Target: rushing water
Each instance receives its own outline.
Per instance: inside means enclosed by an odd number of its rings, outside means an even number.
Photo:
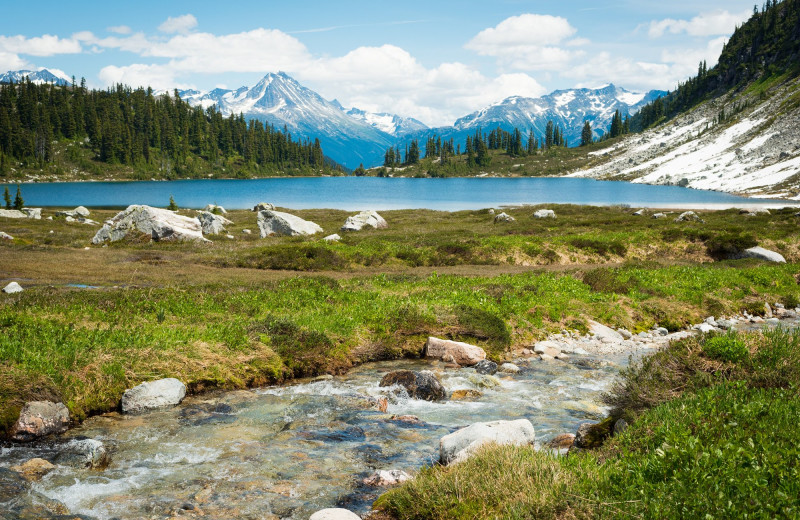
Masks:
[[[376,469],[400,469],[411,472],[438,459],[438,439],[457,428],[481,421],[526,418],[534,424],[538,444],[563,432],[574,432],[580,422],[600,418],[605,411],[598,403],[600,395],[608,387],[627,358],[619,356],[593,370],[560,361],[519,360],[522,371],[514,375],[480,376],[471,369],[446,369],[426,361],[399,361],[368,364],[333,379],[189,398],[179,407],[132,416],[113,414],[95,417],[68,433],[67,437],[84,436],[103,441],[112,451],[112,464],[102,472],[62,465],[32,486],[33,491],[64,503],[71,512],[101,519],[163,518],[183,508],[201,509],[206,518],[305,518],[318,509],[338,505],[363,513],[381,490],[365,486],[359,481]],[[448,390],[475,389],[483,394],[471,400],[435,403],[399,398],[391,390],[377,386],[383,374],[391,369],[438,370]],[[11,445],[0,451],[0,467],[7,467],[37,456],[54,459],[56,451],[45,443],[34,446]],[[389,395],[390,403],[386,414],[364,406],[364,396]],[[392,415],[417,415],[424,424],[416,425],[390,420]]]
[[[22,189],[25,202],[29,207],[44,206],[74,207],[78,205],[93,207],[124,207],[134,203],[166,207],[172,194],[180,207],[197,208],[213,203],[232,209],[252,208],[258,201],[270,202],[282,207],[299,209],[322,208],[353,210],[373,209],[377,210],[422,208],[451,211],[523,204],[555,204],[608,205],[625,204],[638,207],[673,207],[714,208],[741,207],[761,204],[784,205],[784,201],[753,200],[719,192],[696,190],[672,186],[661,186],[572,178],[466,178],[434,179],[337,177],[333,178],[281,178],[242,180],[184,180],[180,181],[45,183],[25,184]]]

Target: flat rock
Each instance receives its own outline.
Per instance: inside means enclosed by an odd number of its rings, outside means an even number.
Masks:
[[[614,342],[620,342],[624,340],[624,337],[618,332],[606,326],[589,319],[588,324],[589,332],[599,339],[601,340],[608,339]]]
[[[440,462],[444,464],[457,463],[465,460],[473,454],[482,446],[488,443],[494,443],[502,445],[533,445],[535,440],[535,433],[533,425],[526,419],[521,419],[510,421],[503,420],[481,423],[476,423],[440,438]]]
[[[667,215],[661,212],[659,212],[654,214],[653,214],[651,218],[655,219],[659,219],[666,218],[667,216]]]
[[[7,218],[19,219],[28,218],[24,212],[18,210],[0,209],[0,217]]]
[[[537,342],[534,346],[534,353],[539,354],[545,354],[554,357],[560,355],[561,351],[561,346],[557,343],[553,341],[545,340]]]
[[[375,210],[368,210],[367,211],[363,211],[356,215],[348,217],[340,230],[347,232],[359,231],[366,227],[371,227],[375,229],[384,229],[388,228],[388,225],[384,218],[379,215]]]
[[[179,215],[169,210],[142,205],[131,205],[107,222],[94,236],[91,243],[98,244],[108,241],[114,242],[126,238],[130,233],[149,236],[152,241],[208,241],[203,237],[200,222],[195,218]]]
[[[458,389],[451,392],[450,399],[453,401],[457,401],[462,400],[479,398],[483,395],[482,392],[472,389]]]
[[[18,419],[11,429],[9,435],[12,440],[26,442],[51,434],[65,432],[70,424],[69,411],[63,403],[56,403],[48,401],[33,401],[25,404],[21,411]]]
[[[223,216],[207,211],[202,211],[197,216],[198,221],[200,222],[203,234],[214,235],[221,234],[226,232],[225,226],[233,224],[233,222]]]
[[[10,469],[20,474],[26,481],[38,481],[45,475],[57,467],[48,461],[40,458],[33,458],[19,465],[11,466]]]
[[[90,215],[90,211],[86,208],[82,206],[79,206],[72,210],[62,211],[55,212],[55,215],[58,216],[74,218],[83,217],[87,217]]]
[[[11,294],[23,292],[23,289],[17,282],[13,281],[8,284],[2,289],[2,292],[7,294]]]
[[[406,389],[410,398],[420,399],[430,401],[442,400],[446,398],[446,390],[434,373],[426,370],[418,372],[406,370],[388,372],[382,379],[379,385],[381,387],[399,385]]]
[[[265,238],[269,236],[294,236],[311,235],[324,231],[321,227],[315,223],[287,213],[270,210],[258,211],[257,219],[261,238]]]
[[[445,358],[451,359],[456,363],[462,366],[472,366],[486,358],[486,352],[480,347],[466,343],[441,339],[433,337],[429,337],[426,343],[424,351],[427,358],[445,360]]]
[[[733,257],[737,259],[748,258],[752,258],[777,263],[786,263],[785,258],[779,253],[758,246],[741,251]]]
[[[371,475],[362,480],[362,483],[368,486],[375,487],[388,487],[397,485],[410,479],[411,477],[404,471],[396,469],[392,469],[390,470],[377,470]]]
[[[134,413],[156,408],[170,406],[174,406],[180,403],[186,395],[186,387],[182,382],[174,378],[167,378],[149,382],[145,382],[131,389],[126,390],[122,397],[121,407],[123,413]]]
[[[533,217],[538,219],[547,218],[556,218],[556,215],[554,211],[549,209],[542,209],[535,212],[534,211]]]
[[[340,508],[326,508],[312,514],[309,518],[309,520],[361,520],[361,517],[354,513],[348,510]]]

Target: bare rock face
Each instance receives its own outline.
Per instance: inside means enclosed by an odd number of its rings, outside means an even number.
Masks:
[[[203,211],[198,214],[197,218],[201,225],[203,234],[212,235],[220,234],[226,232],[225,226],[228,225],[233,224],[233,222],[219,214],[217,214],[207,211]]]
[[[96,234],[92,240],[95,245],[108,241],[112,242],[124,239],[131,233],[149,235],[152,241],[208,241],[203,237],[201,225],[197,219],[179,215],[170,210],[141,205],[131,205],[106,223]]]
[[[475,365],[486,358],[486,353],[482,348],[466,343],[446,340],[433,337],[429,337],[425,346],[425,357],[443,360],[447,359],[451,359],[456,363],[462,366],[471,366]]]
[[[62,433],[67,430],[70,424],[69,411],[63,403],[56,403],[48,401],[33,401],[25,404],[21,411],[17,421],[10,430],[10,436],[12,440],[26,442],[48,435],[56,433]]]
[[[379,385],[383,387],[397,385],[404,387],[411,398],[433,401],[442,400],[446,398],[446,391],[444,387],[437,377],[431,371],[423,371],[417,372],[406,370],[401,370],[388,373],[383,377]]]
[[[261,238],[265,238],[269,236],[290,236],[311,235],[324,231],[321,227],[315,223],[287,213],[270,210],[263,210],[258,213],[257,221],[260,231]]]
[[[440,440],[440,463],[448,464],[461,462],[471,456],[482,446],[489,443],[494,443],[502,445],[533,445],[535,441],[535,433],[533,425],[526,418],[512,421],[501,420],[482,423],[477,423],[444,436]]]
[[[375,210],[367,210],[353,216],[348,217],[344,225],[342,226],[341,231],[359,231],[366,227],[371,227],[375,229],[385,229],[389,227],[387,223]]]
[[[177,405],[182,401],[186,394],[186,387],[182,382],[174,378],[167,378],[149,382],[145,382],[131,389],[126,390],[122,397],[121,407],[123,413],[133,413],[145,411],[151,409]]]

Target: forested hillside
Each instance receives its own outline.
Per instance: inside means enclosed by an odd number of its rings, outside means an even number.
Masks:
[[[84,83],[63,87],[50,84],[38,85],[27,82],[0,85],[0,177],[10,177],[21,171],[34,169],[57,175],[80,171],[92,175],[105,175],[110,171],[124,172],[124,176],[135,178],[165,178],[209,176],[242,177],[273,175],[316,175],[333,170],[332,165],[326,163],[319,141],[293,140],[291,134],[256,121],[245,121],[243,115],[224,117],[213,108],[192,107],[177,95],[155,95],[151,89],[132,89],[121,85],[105,90],[88,90]]]

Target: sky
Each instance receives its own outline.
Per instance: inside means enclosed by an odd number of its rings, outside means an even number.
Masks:
[[[451,1],[271,1],[206,2],[174,0],[141,0],[134,2],[39,0],[38,2],[8,2],[0,19],[0,71],[47,68],[85,79],[89,87],[104,88],[119,83],[170,90],[176,88],[206,90],[254,85],[265,73],[283,71],[326,98],[350,107],[413,117],[431,126],[451,125],[455,119],[513,95],[537,97],[558,89],[601,86],[610,83],[635,91],[670,90],[695,73],[701,59],[714,65],[728,36],[754,12],[751,0],[594,1],[473,0]]]

